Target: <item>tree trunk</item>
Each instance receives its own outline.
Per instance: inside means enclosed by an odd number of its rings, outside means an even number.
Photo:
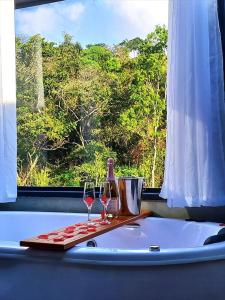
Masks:
[[[155,173],[156,167],[157,151],[157,139],[156,135],[158,128],[158,120],[157,122],[157,126],[155,126],[154,133],[155,134],[154,141],[154,150],[153,161],[152,165],[151,180],[151,187],[153,187],[154,189],[155,185]]]
[[[36,73],[35,76],[37,96],[37,106],[36,106],[39,112],[45,107],[44,93],[43,76],[43,67],[42,48],[42,40],[40,35],[37,35],[35,38],[34,53],[35,65],[35,69]]]

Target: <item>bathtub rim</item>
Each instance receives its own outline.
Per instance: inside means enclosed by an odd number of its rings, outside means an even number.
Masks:
[[[140,266],[163,265],[192,264],[190,263],[206,262],[225,259],[225,242],[190,248],[178,248],[162,249],[158,252],[151,252],[147,249],[134,250],[111,248],[99,248],[101,247],[94,248],[80,247],[80,246],[72,248],[64,252],[58,252],[38,250],[34,250],[17,245],[16,242],[4,241],[0,241],[0,258],[8,258],[37,261],[57,261],[57,263],[69,263],[94,265],[129,266]],[[26,214],[54,215],[58,214],[65,215],[72,215],[87,216],[83,213],[46,212],[14,211],[1,211],[0,214],[19,214],[17,215]],[[170,218],[162,218],[168,220],[174,220],[184,222],[195,222],[193,221],[188,221]],[[218,223],[210,222],[201,222],[203,223],[210,224],[218,226]],[[158,217],[148,217],[148,218],[161,219]]]
[[[225,260],[225,242],[221,242],[222,245],[210,245],[202,247],[204,249],[188,248],[184,250],[171,249],[167,251],[162,251],[158,253],[150,253],[146,250],[130,250],[129,252],[126,250],[121,250],[115,254],[102,248],[97,249],[92,249],[80,248],[78,253],[70,250],[61,253],[57,252],[37,250],[30,250],[26,247],[12,246],[8,245],[0,246],[0,258],[7,258],[25,261],[48,262],[55,262],[58,264],[66,264],[68,263],[78,265],[76,264],[94,265],[105,266],[103,265],[112,266],[155,266],[187,264],[215,261],[221,260]]]

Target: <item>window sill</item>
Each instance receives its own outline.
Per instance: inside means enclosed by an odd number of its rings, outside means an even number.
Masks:
[[[19,186],[18,189],[18,197],[52,197],[57,198],[55,197],[68,198],[75,198],[79,199],[82,198],[83,194],[83,188],[81,187],[27,187],[29,186],[23,187]],[[165,200],[166,199],[162,199],[159,195],[160,191],[160,188],[146,188],[145,190],[144,188],[142,195],[142,199],[145,201],[155,201],[164,202]],[[98,187],[97,189],[97,196],[98,194]]]

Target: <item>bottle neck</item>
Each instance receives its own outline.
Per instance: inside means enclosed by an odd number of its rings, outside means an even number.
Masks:
[[[112,163],[108,163],[107,179],[108,180],[115,180],[114,169],[114,165]]]

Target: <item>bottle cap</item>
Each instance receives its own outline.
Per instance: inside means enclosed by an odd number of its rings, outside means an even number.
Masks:
[[[114,165],[114,159],[112,158],[108,158],[107,162],[108,166],[109,164]]]

